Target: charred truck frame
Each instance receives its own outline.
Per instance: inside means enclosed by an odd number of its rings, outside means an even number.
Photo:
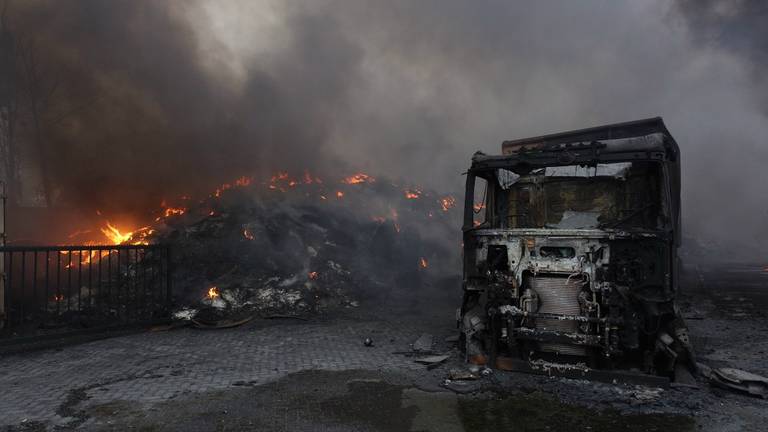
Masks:
[[[467,175],[463,233],[464,248],[463,303],[457,319],[468,361],[504,369],[512,360],[538,364],[577,365],[586,369],[624,369],[673,378],[676,367],[693,365],[687,330],[674,304],[680,269],[677,252],[680,242],[680,158],[678,146],[660,118],[650,119],[504,142],[501,157],[475,153]]]

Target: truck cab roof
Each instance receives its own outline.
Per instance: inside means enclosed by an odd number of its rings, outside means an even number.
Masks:
[[[648,160],[664,161],[678,163],[679,151],[677,144],[660,117],[594,127],[527,138],[504,141],[502,145],[502,155],[490,156],[478,152],[473,157],[471,171],[480,171],[485,169],[504,168],[523,171],[546,166],[579,165],[590,165],[602,163]]]

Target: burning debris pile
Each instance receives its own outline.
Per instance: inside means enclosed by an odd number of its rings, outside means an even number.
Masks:
[[[401,293],[408,293],[457,273],[459,248],[456,201],[452,196],[441,196],[413,187],[405,187],[360,173],[335,181],[325,181],[308,173],[295,178],[287,173],[279,173],[263,183],[247,177],[219,187],[205,199],[196,201],[182,196],[173,207],[165,203],[153,225],[126,234],[111,226],[102,232],[120,243],[156,243],[172,245],[175,301],[181,308],[175,316],[183,318],[261,313],[272,314],[319,313],[339,308],[356,307],[360,302],[382,301]]]

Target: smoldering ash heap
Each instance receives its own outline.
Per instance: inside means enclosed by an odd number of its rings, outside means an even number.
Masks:
[[[267,313],[297,314],[326,312],[373,303],[387,304],[415,298],[423,291],[448,282],[455,286],[457,282],[454,276],[459,265],[458,210],[454,196],[442,195],[413,186],[401,185],[363,173],[337,178],[321,178],[306,171],[297,175],[281,172],[261,181],[247,176],[221,185],[202,198],[183,195],[164,202],[155,211],[155,217],[147,226],[125,232],[109,223],[100,232],[116,244],[171,244],[173,249],[174,283],[178,317],[208,319]],[[91,238],[95,233],[81,232],[75,238]]]

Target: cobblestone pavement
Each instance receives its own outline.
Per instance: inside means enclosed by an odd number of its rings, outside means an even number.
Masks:
[[[142,333],[53,350],[6,356],[0,359],[0,427],[28,422],[43,422],[56,425],[66,425],[83,405],[96,405],[118,400],[150,403],[171,399],[183,394],[223,389],[232,386],[262,384],[301,370],[342,370],[355,369],[408,371],[424,369],[405,356],[391,354],[396,351],[406,350],[420,332],[404,323],[346,321],[293,324],[289,322],[262,322],[247,326],[224,330],[198,330],[187,328],[172,331]],[[375,340],[375,347],[366,347],[361,343],[367,336]]]

